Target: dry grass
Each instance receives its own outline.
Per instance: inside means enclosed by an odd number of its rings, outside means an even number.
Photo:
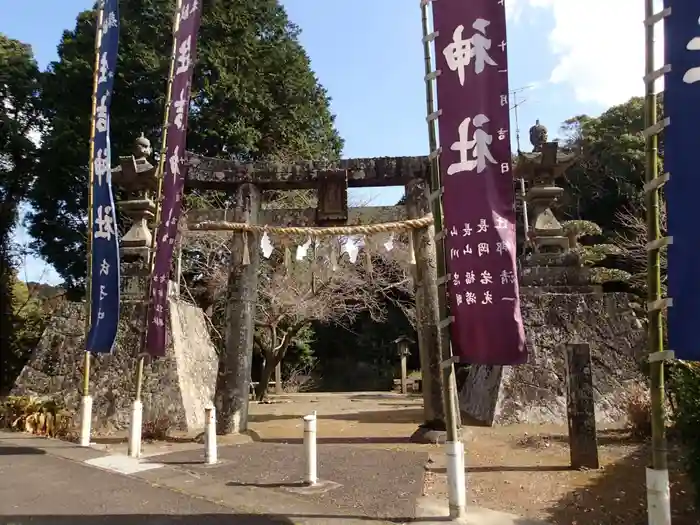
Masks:
[[[649,389],[641,385],[636,384],[628,392],[626,402],[628,426],[632,435],[638,438],[645,438],[651,435],[651,402]]]
[[[25,396],[9,396],[0,400],[0,428],[29,433],[42,436],[62,439],[68,441],[77,442],[78,435],[75,428],[74,419],[74,414],[57,401],[52,399],[44,399]]]
[[[172,427],[172,423],[167,416],[161,416],[144,422],[142,428],[142,440],[147,441],[166,441],[169,437]]]

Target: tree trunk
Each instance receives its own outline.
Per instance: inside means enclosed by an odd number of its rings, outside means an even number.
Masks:
[[[256,398],[258,401],[262,401],[265,399],[269,382],[276,367],[276,359],[273,357],[268,357],[265,361],[265,365],[263,368],[259,383],[258,384],[256,390]]]
[[[247,431],[250,382],[254,339],[259,264],[260,260],[257,235],[253,233],[234,233],[231,242],[231,263],[227,289],[226,331],[225,336],[225,352],[220,356],[215,399],[217,411],[217,433],[222,434],[238,433]],[[238,222],[257,223],[260,206],[260,191],[251,184],[242,184],[237,190],[232,220]],[[242,264],[246,243],[248,248],[249,264]]]

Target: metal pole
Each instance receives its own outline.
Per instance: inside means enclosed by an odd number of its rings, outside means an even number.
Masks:
[[[314,413],[303,417],[303,422],[304,430],[303,439],[305,460],[304,483],[310,486],[316,485],[318,481],[317,470],[317,416],[315,411]]]
[[[100,58],[99,51],[101,45],[104,10],[104,1],[99,1],[96,21],[95,54],[93,73],[93,87],[91,105],[91,120],[89,150],[89,169],[87,214],[88,218],[87,231],[87,263],[85,309],[85,337],[86,345],[91,325],[91,313],[92,309],[91,298],[92,288],[91,284],[92,274],[93,224],[94,193],[93,189],[94,179],[94,165],[95,149],[94,144],[96,124],[97,93],[99,73],[99,62]],[[86,348],[84,359],[83,382],[83,394],[81,406],[81,430],[80,445],[86,447],[90,445],[92,400],[89,394],[90,382],[91,353]]]
[[[527,246],[528,235],[529,231],[528,213],[527,204],[525,197],[526,193],[525,180],[521,177],[519,180],[523,221],[524,240],[523,247]],[[518,154],[520,154],[521,150],[520,138],[519,117],[518,108],[520,104],[517,98],[517,91],[512,91],[514,106],[513,105],[516,127],[516,143]]]
[[[654,4],[653,0],[645,0],[645,117],[646,139],[645,149],[646,159],[646,192],[648,245],[647,274],[648,300],[648,349],[650,357],[651,396],[652,450],[652,469],[647,469],[648,525],[670,525],[670,503],[668,479],[667,446],[665,431],[664,367],[664,360],[656,357],[662,357],[663,347],[663,325],[661,297],[660,244],[656,243],[660,238],[659,199],[658,186],[652,184],[658,176],[658,132],[648,129],[657,124],[657,99],[654,83],[654,47],[655,37]]]
[[[216,408],[212,405],[205,407],[205,464],[216,464],[218,461],[217,446],[216,423]]]
[[[464,455],[459,430],[455,371],[452,357],[449,325],[442,327],[440,335],[443,364],[442,385],[444,392],[445,413],[448,449],[448,484],[451,489],[450,506],[450,517],[461,518],[465,513],[464,466]],[[438,276],[440,327],[447,318],[446,289],[446,269],[443,231],[442,188],[437,147],[437,137],[434,120],[428,120],[428,131],[431,163],[430,168],[431,206],[436,234],[436,260]],[[428,116],[434,114],[435,108],[431,48],[430,44],[434,37],[429,31],[428,21],[430,8],[428,0],[422,0],[421,5],[426,91],[426,108]],[[457,468],[449,468],[453,462]]]

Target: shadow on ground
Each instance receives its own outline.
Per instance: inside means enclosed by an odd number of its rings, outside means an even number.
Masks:
[[[356,394],[349,397],[351,401],[381,400],[395,400],[399,401],[407,399],[422,399],[422,394],[419,392],[413,392],[406,394],[400,394],[396,392],[388,392],[386,393]]]
[[[163,436],[158,436],[158,438],[142,437],[142,443],[153,443],[158,442],[175,444],[190,443],[195,442],[198,436],[176,436],[167,435]],[[116,445],[128,443],[128,436],[96,436],[91,438],[91,442],[100,445]]]
[[[651,454],[648,445],[642,445],[634,452],[602,470],[601,475],[586,486],[571,492],[549,509],[551,523],[558,525],[569,525],[573,523],[587,523],[599,525],[641,525],[647,523],[645,469]],[[672,521],[674,525],[697,525],[700,521],[700,513],[693,506],[692,487],[678,459],[677,451],[670,452],[669,469],[671,477],[671,493]]]
[[[43,450],[32,447],[14,446],[0,446],[0,456],[23,455],[42,455],[47,453]]]
[[[555,465],[551,466],[547,465],[518,466],[496,465],[490,465],[488,466],[468,466],[465,470],[467,474],[472,473],[512,472],[559,472],[572,470],[571,466],[567,465]],[[447,471],[445,467],[436,467],[428,465],[426,467],[426,471],[436,473],[445,474]]]
[[[417,425],[423,421],[423,408],[411,408],[409,409],[400,407],[396,410],[390,410],[351,412],[347,412],[334,414],[318,414],[319,424],[324,420],[351,421],[374,424],[397,424],[414,423]],[[304,414],[251,414],[249,417],[249,422],[254,423],[259,423],[272,421],[301,419]]]
[[[522,448],[527,448],[538,449],[553,443],[565,445],[569,445],[569,438],[568,434],[543,434],[545,433],[516,438],[515,445]],[[597,431],[597,441],[599,446],[614,445],[636,443],[640,444],[644,442],[644,439],[638,439],[631,435],[629,429],[604,429]]]
[[[32,515],[0,516],[0,525],[136,525],[167,525],[171,524],[186,525],[294,525],[293,521],[286,517],[228,513],[216,514],[173,515],[157,514],[89,515],[43,516]]]
[[[384,437],[337,437],[325,438],[321,437],[316,439],[318,444],[405,444],[410,443],[409,437],[393,437],[388,436]],[[258,440],[264,443],[291,444],[303,444],[303,438],[259,438]]]

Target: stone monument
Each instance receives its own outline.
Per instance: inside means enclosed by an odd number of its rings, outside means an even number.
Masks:
[[[635,313],[640,308],[630,295],[622,293],[603,293],[602,288],[593,281],[590,268],[584,266],[579,253],[571,250],[570,241],[552,209],[557,200],[563,196],[564,190],[556,185],[556,181],[576,160],[576,153],[561,152],[556,142],[547,142],[547,129],[538,122],[529,130],[534,152],[518,154],[513,177],[526,179],[530,188],[525,195],[529,213],[529,253],[520,259],[520,276],[521,308],[530,354],[529,364],[512,367],[471,366],[460,393],[460,408],[467,416],[486,424],[525,422],[567,423],[566,386],[566,359],[562,348],[571,343],[588,343],[594,364],[593,371],[597,419],[602,422],[618,420],[625,415],[624,391],[631,383],[641,380],[639,363],[644,357],[645,333]]]
[[[118,166],[112,170],[112,182],[127,195],[117,206],[132,222],[130,229],[121,239],[122,304],[116,345],[112,354],[93,356],[90,383],[93,400],[93,428],[97,433],[102,430],[128,428],[135,391],[135,370],[143,332],[144,309],[149,273],[148,262],[152,238],[151,223],[154,217],[157,186],[156,167],[148,160],[151,150],[149,141],[142,135],[136,140],[132,155],[120,157]],[[204,428],[204,408],[213,398],[218,358],[210,339],[205,317],[202,310],[171,293],[169,300],[169,325],[166,357],[145,363],[143,384],[144,424],[166,419],[171,428],[189,431]],[[77,411],[81,400],[85,345],[84,322],[84,303],[68,303],[62,311],[56,312],[33,356],[18,378],[13,393],[58,398]]]

